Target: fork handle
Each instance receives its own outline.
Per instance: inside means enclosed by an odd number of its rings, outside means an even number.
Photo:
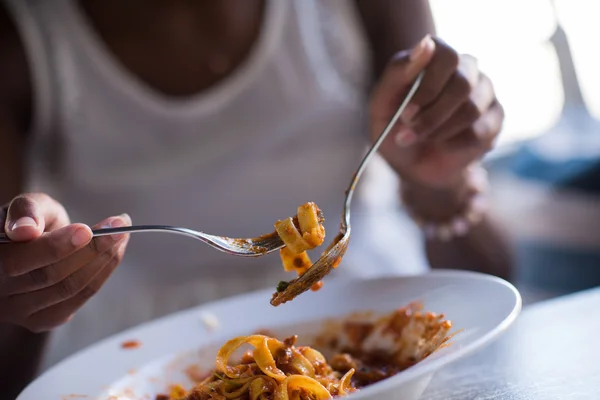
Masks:
[[[93,236],[97,237],[116,234],[130,233],[147,232],[160,232],[169,231],[182,234],[186,234],[187,229],[172,226],[160,225],[139,225],[135,226],[131,226],[114,228],[108,228],[98,229],[92,230]],[[0,234],[0,244],[12,243],[12,240],[8,238],[6,234]]]

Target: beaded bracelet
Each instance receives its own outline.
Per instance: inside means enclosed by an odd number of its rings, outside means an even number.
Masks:
[[[481,166],[476,166],[469,169],[467,176],[467,187],[470,193],[467,202],[460,213],[446,221],[439,222],[429,221],[418,215],[410,206],[407,202],[405,196],[403,196],[404,205],[408,213],[414,221],[422,230],[426,240],[437,240],[445,242],[449,241],[457,237],[461,237],[467,235],[471,229],[483,220],[487,210],[487,202],[484,193],[487,188],[487,173]]]

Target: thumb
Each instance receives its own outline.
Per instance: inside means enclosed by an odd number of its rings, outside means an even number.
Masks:
[[[394,86],[396,90],[407,87],[412,85],[421,71],[423,71],[432,60],[436,50],[436,43],[430,35],[426,35],[416,46],[409,50],[401,51],[394,56],[384,73],[381,79],[382,83],[387,87]]]
[[[436,46],[434,41],[430,35],[426,35],[409,53],[409,64],[407,67],[407,73],[412,74],[409,78],[409,82],[413,82],[421,71],[427,66],[434,56]]]
[[[17,197],[11,202],[9,206],[5,223],[5,231],[7,235],[11,240],[20,242],[33,240],[41,236],[45,228],[45,222],[40,205],[31,197],[26,195],[22,195]]]
[[[399,52],[391,61],[382,75],[380,80],[373,93],[371,99],[371,115],[374,117],[380,117],[386,119],[395,112],[401,100],[412,85],[421,71],[423,71],[432,60],[436,49],[436,44],[430,35],[426,35],[413,49]],[[415,114],[417,110],[416,108],[410,114]],[[406,115],[405,118],[410,119],[410,115]]]

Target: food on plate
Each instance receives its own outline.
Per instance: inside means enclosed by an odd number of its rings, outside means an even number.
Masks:
[[[286,246],[280,250],[280,254],[284,269],[289,272],[295,271],[300,276],[304,274],[312,266],[312,262],[307,252],[323,244],[325,237],[325,230],[322,224],[324,220],[321,211],[314,202],[309,202],[298,207],[296,218],[291,217],[275,222],[275,228],[277,233]],[[282,281],[278,284],[277,291],[280,292],[286,289],[287,283]],[[324,284],[320,281],[313,285],[311,289],[315,291],[320,289]]]
[[[141,345],[141,343],[139,341],[135,340],[129,340],[122,343],[121,346],[124,349],[136,349],[140,347]]]
[[[420,304],[412,303],[372,322],[344,321],[342,329],[337,331],[338,338],[344,336],[344,340],[329,342],[328,350],[334,354],[328,359],[313,347],[296,345],[297,337],[293,336],[281,341],[272,337],[258,334],[238,337],[227,342],[217,353],[215,370],[187,393],[179,387],[174,387],[169,395],[162,395],[156,399],[173,400],[318,400],[346,396],[364,387],[396,374],[420,361],[448,343],[452,323],[441,314],[423,312]],[[235,351],[250,347],[239,359],[231,363]],[[387,351],[376,345],[387,341]]]

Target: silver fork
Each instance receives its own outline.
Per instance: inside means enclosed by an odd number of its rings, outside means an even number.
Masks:
[[[213,235],[181,227],[158,225],[140,225],[127,227],[110,228],[93,230],[94,237],[126,233],[153,232],[167,232],[191,237],[199,240],[220,251],[233,255],[247,257],[258,257],[273,252],[282,248],[285,245],[276,232],[274,232],[254,238],[232,238]],[[0,234],[0,244],[5,243],[11,243],[11,240],[7,238],[5,234]]]
[[[420,72],[405,98],[383,131],[362,160],[358,168],[354,174],[346,194],[339,232],[327,249],[308,271],[299,277],[289,282],[280,282],[271,300],[272,306],[277,306],[293,299],[304,292],[310,289],[313,285],[321,280],[327,275],[339,264],[347,249],[350,237],[351,230],[350,217],[350,207],[352,198],[357,184],[369,161],[379,148],[382,143],[391,131],[403,112],[417,90],[424,76],[424,72]]]

